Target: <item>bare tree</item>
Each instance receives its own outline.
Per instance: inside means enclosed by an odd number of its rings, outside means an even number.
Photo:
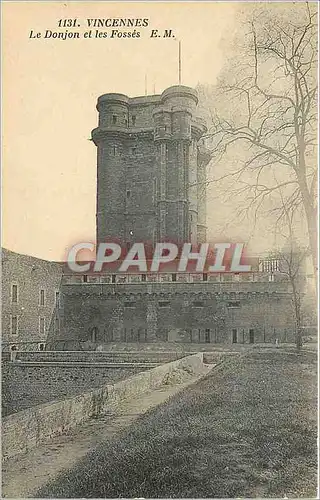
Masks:
[[[228,154],[230,149],[234,152],[242,143],[244,158],[236,162],[232,171],[214,178],[214,183],[229,179],[229,195],[240,194],[245,201],[244,211],[253,210],[254,218],[281,188],[284,202],[271,208],[277,222],[287,218],[288,212],[292,215],[302,207],[306,223],[314,270],[317,271],[317,210],[316,206],[317,164],[316,152],[317,92],[317,32],[316,5],[300,4],[291,4],[290,15],[281,15],[280,9],[264,5],[255,10],[247,21],[242,56],[219,82],[218,91],[227,101],[227,106],[220,112],[216,110],[211,115],[211,125],[205,143],[211,148],[212,156],[217,163]]]
[[[310,250],[306,248],[301,248],[297,243],[293,231],[293,220],[292,213],[290,214],[286,211],[288,233],[284,235],[286,238],[286,242],[282,250],[278,252],[275,252],[270,256],[278,261],[278,270],[289,282],[291,286],[292,298],[292,303],[295,322],[295,337],[297,350],[300,350],[302,343],[302,302],[305,285],[305,262]]]

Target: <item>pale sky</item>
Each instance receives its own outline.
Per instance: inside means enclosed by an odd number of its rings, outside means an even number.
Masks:
[[[97,126],[96,99],[103,93],[118,92],[133,96],[144,94],[145,74],[148,74],[148,93],[152,93],[155,85],[157,94],[177,83],[178,71],[177,65],[178,47],[177,39],[182,39],[182,83],[193,87],[199,83],[214,83],[224,63],[223,40],[232,39],[238,5],[234,3],[155,3],[69,2],[27,3],[11,2],[2,4],[3,40],[3,233],[2,246],[18,252],[53,260],[63,260],[70,245],[82,241],[95,241],[96,147],[89,141],[91,130]],[[82,35],[86,29],[86,18],[149,18],[149,27],[141,29],[141,39],[59,39],[29,38],[31,30],[43,33],[47,30],[57,31],[59,18],[76,18],[82,27],[76,29]],[[176,39],[150,38],[151,29],[173,29]]]

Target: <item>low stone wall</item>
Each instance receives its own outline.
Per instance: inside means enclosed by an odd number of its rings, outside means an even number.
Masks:
[[[61,363],[61,365],[46,363],[33,364],[28,365],[22,362],[16,362],[14,363],[6,363],[2,368],[2,416],[6,416],[42,404],[54,402],[75,396],[94,389],[118,382],[143,371],[150,368],[146,367],[142,368],[140,364],[125,365],[121,367],[106,367],[104,363],[99,363],[89,366],[85,366],[81,363]]]
[[[204,352],[203,355],[203,359],[204,363],[211,364],[216,364],[225,359],[229,357],[239,356],[239,351],[213,351],[211,352]]]
[[[60,434],[91,418],[108,412],[117,406],[122,400],[135,397],[143,393],[156,388],[162,384],[165,375],[179,367],[186,367],[195,373],[199,373],[203,365],[203,353],[198,353],[186,357],[181,360],[176,360],[144,372],[139,373],[112,385],[105,385],[100,388],[60,401],[36,406],[5,417],[2,421],[2,454],[4,460],[26,452],[48,439]]]
[[[127,352],[119,351],[37,351],[32,352],[18,352],[17,357],[18,360],[25,361],[41,362],[48,361],[52,362],[56,361],[71,362],[91,362],[98,363],[102,362],[106,363],[123,362],[141,362],[166,363],[183,357],[185,354],[181,352],[167,351],[169,352],[136,351]]]

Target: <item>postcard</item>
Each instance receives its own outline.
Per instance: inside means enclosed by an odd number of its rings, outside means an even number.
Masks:
[[[318,295],[318,2],[175,1],[30,1],[2,1],[2,181],[2,498],[317,498],[318,456],[317,439]]]

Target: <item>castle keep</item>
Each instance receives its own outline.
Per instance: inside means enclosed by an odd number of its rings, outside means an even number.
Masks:
[[[98,98],[99,126],[91,132],[93,140],[97,147],[97,242],[116,240],[129,246],[134,242],[152,242],[164,240],[179,242],[204,242],[206,238],[206,202],[205,191],[206,167],[209,157],[198,141],[206,130],[204,123],[197,116],[197,94],[193,89],[183,86],[172,86],[159,95],[130,98],[121,94],[105,94]]]
[[[164,341],[206,343],[224,342],[243,343],[263,342],[274,340],[289,341],[293,339],[293,318],[290,285],[276,271],[276,264],[242,274],[170,273],[108,273],[82,275],[66,271],[62,279],[59,330],[51,329],[48,340],[48,349],[95,349],[97,345],[112,342],[159,342]],[[97,212],[96,217],[97,243],[115,241],[130,248],[134,242],[152,243],[163,240],[179,243],[186,242],[201,243],[206,241],[206,166],[211,158],[200,140],[207,128],[197,114],[197,95],[194,89],[180,85],[168,88],[160,95],[146,96],[130,98],[122,94],[106,94],[99,97],[97,105],[99,116],[98,127],[92,131],[92,139],[97,148]]]

